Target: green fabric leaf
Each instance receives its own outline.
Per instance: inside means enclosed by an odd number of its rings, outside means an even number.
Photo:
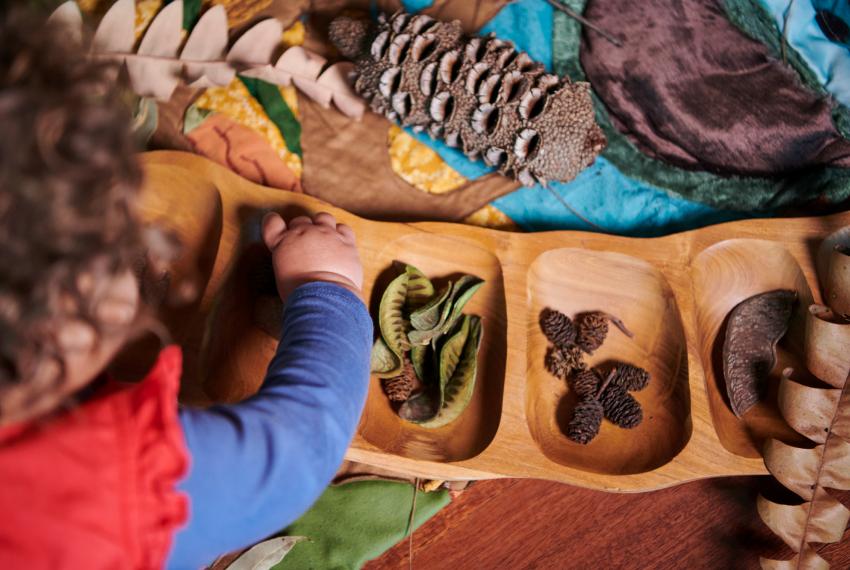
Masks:
[[[200,108],[193,104],[188,107],[184,116],[183,125],[183,134],[186,135],[198,127],[209,116],[214,112],[212,110]]]
[[[202,0],[183,0],[183,29],[187,30],[191,30],[195,25],[200,16],[202,4]]]
[[[277,86],[259,79],[239,76],[241,80],[251,94],[261,105],[268,116],[279,130],[289,151],[303,158],[301,144],[301,125],[283,98]]]
[[[236,560],[227,567],[227,570],[268,570],[280,563],[296,544],[306,539],[306,537],[300,536],[285,536],[283,537],[276,537],[257,544],[244,553]]]
[[[652,158],[642,152],[612,124],[604,103],[593,93],[597,121],[608,139],[608,145],[601,155],[616,166],[623,174],[637,180],[680,195],[687,199],[703,203],[718,208],[752,212],[763,211],[822,198],[838,203],[850,197],[850,169],[832,168],[813,168],[803,172],[776,178],[721,176],[703,171],[691,171],[678,168],[660,160]],[[561,76],[565,74],[577,81],[587,80],[579,58],[581,39],[581,25],[557,9],[553,14],[553,71]],[[566,0],[565,3],[578,12],[584,12],[586,0]]]
[[[308,536],[309,540],[296,545],[281,563],[275,566],[275,570],[356,570],[368,561],[378,557],[405,537],[413,498],[413,485],[405,483],[382,481],[360,481],[328,488],[310,510],[284,532],[288,535]],[[450,502],[450,496],[446,490],[427,493],[418,490],[413,528],[418,528]]]

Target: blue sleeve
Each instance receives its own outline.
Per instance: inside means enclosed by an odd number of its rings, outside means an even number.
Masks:
[[[372,322],[362,301],[349,291],[336,285],[316,282],[301,286],[288,298],[284,312],[282,337],[259,393],[243,402],[204,409],[180,409],[180,420],[191,459],[190,472],[178,487],[190,500],[189,524],[178,532],[168,562],[169,568],[197,568],[210,563],[219,555],[253,543],[292,523],[321,495],[341,463],[355,431],[365,401],[368,385]]]

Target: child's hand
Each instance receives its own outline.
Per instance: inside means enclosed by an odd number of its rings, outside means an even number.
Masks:
[[[355,241],[354,231],[346,224],[338,224],[331,214],[322,212],[312,218],[301,216],[291,219],[288,225],[277,213],[266,214],[262,222],[262,234],[264,242],[271,252],[278,291],[284,301],[298,286],[311,281],[322,281],[336,283],[360,296],[363,279],[363,271]]]

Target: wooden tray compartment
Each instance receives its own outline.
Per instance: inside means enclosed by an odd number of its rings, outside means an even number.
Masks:
[[[398,224],[366,221],[311,198],[257,186],[197,156],[162,151],[146,155],[147,190],[142,205],[149,218],[173,226],[176,213],[197,208],[222,216],[203,239],[189,235],[189,244],[219,241],[192,329],[177,336],[191,361],[184,378],[186,400],[204,403],[199,384],[217,400],[234,401],[255,392],[277,343],[253,318],[259,298],[273,291],[268,256],[257,242],[256,222],[263,209],[275,208],[289,215],[327,210],[355,229],[364,266],[364,292],[374,313],[378,294],[389,280],[393,261],[412,263],[437,280],[468,272],[488,280],[465,311],[484,317],[483,353],[473,402],[461,418],[439,430],[426,430],[398,420],[374,378],[360,427],[348,455],[349,459],[430,478],[471,479],[502,477],[537,477],[613,491],[640,491],[660,488],[699,478],[766,473],[757,451],[764,437],[785,434],[788,429],[768,403],[741,421],[730,412],[716,363],[718,340],[728,311],[748,295],[781,287],[793,287],[801,293],[798,313],[821,298],[815,269],[821,242],[850,222],[850,214],[821,218],[755,220],[732,223],[656,239],[636,239],[577,232],[514,234],[445,223]],[[562,433],[572,408],[569,388],[542,369],[547,342],[537,324],[540,310],[547,306],[572,314],[597,309],[617,313],[636,334],[632,341],[613,328],[604,346],[588,362],[618,359],[647,368],[654,378],[646,390],[634,394],[644,407],[645,421],[633,431],[604,424],[600,436],[587,447],[571,443]],[[796,321],[781,348],[782,363],[798,365],[800,326]],[[830,239],[846,241],[850,233],[840,232]],[[175,265],[175,282],[183,269]]]

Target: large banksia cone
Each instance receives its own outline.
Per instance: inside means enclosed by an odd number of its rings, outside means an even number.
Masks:
[[[581,400],[576,407],[572,418],[567,427],[567,437],[573,441],[580,444],[588,444],[599,432],[604,413],[602,404],[597,400],[592,397]]]
[[[581,351],[578,347],[574,346],[563,348],[555,346],[550,346],[547,350],[544,362],[546,368],[550,373],[558,378],[566,380],[573,372],[584,370],[586,366],[583,360],[583,355]]]
[[[410,361],[406,359],[400,375],[382,380],[382,387],[389,400],[393,402],[403,402],[408,400],[416,390],[420,388],[421,384]]]
[[[546,72],[542,64],[534,62],[526,53],[516,51],[511,43],[492,37],[465,37],[458,21],[439,22],[428,16],[398,12],[389,18],[382,15],[377,23],[343,17],[333,20],[330,29],[330,39],[342,54],[355,62],[357,74],[355,90],[369,102],[372,110],[398,123],[443,139],[448,145],[461,148],[469,158],[480,159],[527,186],[552,180],[569,181],[593,161],[606,144],[604,135],[595,121],[589,83],[574,83]]]
[[[603,407],[605,418],[621,428],[630,429],[639,425],[643,418],[642,408],[639,403],[627,392],[625,388],[612,382],[605,390],[600,397],[600,401]]]
[[[619,364],[617,367],[617,374],[611,383],[622,387],[628,391],[638,391],[642,390],[649,384],[650,378],[650,373],[639,367],[629,364]]]
[[[539,322],[542,332],[556,347],[563,348],[574,346],[576,341],[576,329],[571,319],[566,315],[556,310],[546,308],[541,311]]]

